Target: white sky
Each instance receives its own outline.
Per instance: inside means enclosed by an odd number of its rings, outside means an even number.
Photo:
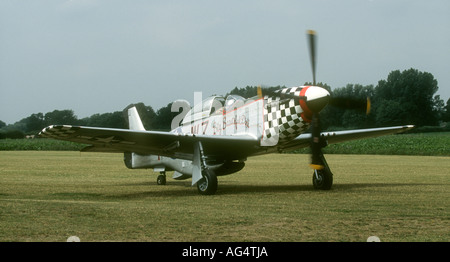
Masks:
[[[338,1],[328,0],[304,1],[295,0],[203,1],[85,0],[57,1],[0,0],[0,120],[10,124],[36,113],[46,113],[54,110],[72,109],[79,118],[121,110],[131,103],[142,102],[156,110],[179,98],[194,102],[194,91],[202,91],[204,96],[215,94],[223,95],[235,87],[244,87],[248,85],[299,85],[312,80],[305,31],[313,28],[318,34],[318,52],[317,81],[327,83],[334,89],[349,84],[376,85],[379,80],[386,79],[390,71],[413,68],[432,73],[439,83],[438,93],[445,103],[450,96],[450,0],[342,0]]]

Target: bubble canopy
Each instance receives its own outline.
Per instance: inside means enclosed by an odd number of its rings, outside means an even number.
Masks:
[[[246,99],[238,95],[230,95],[225,98],[221,96],[212,96],[205,99],[200,103],[196,104],[186,115],[185,119],[183,120],[183,124],[203,119],[212,115],[220,115],[233,110],[242,106],[245,104]]]

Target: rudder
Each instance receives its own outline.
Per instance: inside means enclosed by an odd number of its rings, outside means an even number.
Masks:
[[[130,130],[134,130],[145,131],[145,129],[138,112],[135,105],[133,103],[126,108],[124,110],[124,115],[128,123],[128,126]]]

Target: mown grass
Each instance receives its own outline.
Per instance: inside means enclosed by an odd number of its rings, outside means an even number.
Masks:
[[[369,236],[377,235],[383,242],[396,241],[450,241],[450,157],[358,155],[326,155],[327,159],[334,173],[334,185],[331,191],[314,191],[311,184],[311,170],[307,168],[310,156],[299,154],[278,154],[249,158],[246,167],[239,173],[219,178],[219,189],[215,196],[200,196],[189,180],[175,181],[168,177],[168,185],[156,186],[157,174],[149,170],[129,170],[124,168],[121,154],[65,152],[8,151],[0,153],[0,241],[65,241],[70,236],[76,235],[83,241],[284,241],[366,241]]]

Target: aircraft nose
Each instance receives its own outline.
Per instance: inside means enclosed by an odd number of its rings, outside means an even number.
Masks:
[[[329,102],[330,100],[330,93],[325,89],[321,87],[314,86],[310,86],[305,92],[304,96],[306,97],[306,105],[311,112],[316,113],[320,112]]]

